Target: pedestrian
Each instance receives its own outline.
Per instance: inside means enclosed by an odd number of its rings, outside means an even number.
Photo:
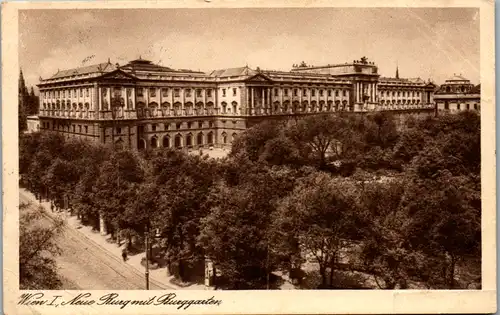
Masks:
[[[125,247],[122,251],[122,256],[124,263],[127,259],[127,250]]]

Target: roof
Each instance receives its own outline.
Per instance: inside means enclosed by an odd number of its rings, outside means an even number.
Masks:
[[[108,62],[107,63],[103,63],[82,67],[74,68],[72,69],[59,71],[51,77],[50,78],[50,79],[54,79],[72,76],[79,75],[94,73],[99,73],[110,72],[116,70],[116,66]]]
[[[469,80],[460,75],[455,75],[450,78],[445,81],[469,81]]]
[[[230,68],[212,71],[210,74],[211,77],[226,77],[245,76],[250,76],[258,73],[256,71],[251,69],[247,66],[244,67]]]

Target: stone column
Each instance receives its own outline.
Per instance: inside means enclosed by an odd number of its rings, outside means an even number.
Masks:
[[[303,90],[301,87],[299,90],[299,106],[301,114],[304,111],[302,110],[303,108],[303,98],[302,100],[303,96]]]
[[[250,114],[252,115],[254,114],[255,106],[254,89],[254,87],[249,88],[251,89],[251,105]]]
[[[104,88],[100,87],[98,89],[98,111],[101,111],[102,109],[102,95],[103,91],[101,90]]]
[[[136,108],[136,91],[135,87],[131,89],[131,95],[132,105],[132,109],[135,110]]]
[[[271,114],[272,110],[272,88],[269,88],[267,89],[268,93],[268,114]]]
[[[311,99],[312,89],[310,89],[308,95],[308,112],[310,112],[311,104]]]
[[[107,230],[104,218],[102,214],[100,212],[99,215],[99,220],[100,234],[104,236],[107,235]]]
[[[279,89],[280,99],[280,110],[279,108],[280,112],[283,108],[283,104],[284,90],[283,88],[282,88]]]
[[[202,90],[203,96],[203,105],[202,112],[203,110],[202,114],[206,112],[207,95],[207,88],[205,88]]]
[[[95,113],[95,118],[97,118],[97,113],[99,105],[99,89],[96,81],[93,85],[92,92],[91,103],[91,111],[92,109]]]
[[[263,88],[259,89],[261,90],[261,103],[262,101],[261,108],[261,115],[264,111],[265,113],[266,108],[265,103],[265,89]]]
[[[106,97],[108,104],[108,110],[111,110],[111,98],[112,88],[110,87],[106,87],[107,91]]]
[[[181,97],[181,101],[182,99],[181,106],[181,115],[184,115],[185,105],[185,89],[183,88],[180,89]],[[214,104],[217,106],[218,108],[218,104]]]

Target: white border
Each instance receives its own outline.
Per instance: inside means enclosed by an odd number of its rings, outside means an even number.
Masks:
[[[237,314],[308,313],[348,313],[352,314],[393,313],[489,313],[496,311],[496,237],[495,143],[494,2],[477,0],[432,0],[410,1],[382,0],[338,0],[334,2],[325,0],[275,1],[250,1],[246,0],[230,1],[211,0],[211,2],[194,0],[190,1],[142,1],[2,3],[2,115],[4,234],[4,303],[6,313],[89,314],[120,314],[203,313],[218,314],[233,313]],[[482,200],[483,204],[482,237],[482,291],[433,291],[419,290],[383,291],[374,290],[294,291],[174,291],[180,299],[198,299],[213,296],[224,301],[220,307],[191,307],[187,310],[178,310],[171,306],[141,307],[129,306],[122,310],[116,307],[42,307],[32,308],[15,306],[21,293],[18,289],[18,197],[17,79],[19,74],[18,59],[18,10],[25,9],[126,8],[228,8],[265,7],[480,7],[480,20],[481,88],[482,92],[481,107]],[[167,292],[145,291],[119,291],[121,298],[136,298],[164,294]],[[46,291],[47,294],[59,294],[68,299],[83,291]],[[94,296],[111,291],[91,291]]]

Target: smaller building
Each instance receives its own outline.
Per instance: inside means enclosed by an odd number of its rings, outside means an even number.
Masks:
[[[445,81],[434,94],[434,98],[438,111],[457,112],[468,110],[480,110],[480,85],[474,85],[467,79],[459,75],[454,75],[453,77]]]
[[[40,121],[38,116],[27,116],[27,128],[26,133],[31,133],[36,132],[40,130]]]

